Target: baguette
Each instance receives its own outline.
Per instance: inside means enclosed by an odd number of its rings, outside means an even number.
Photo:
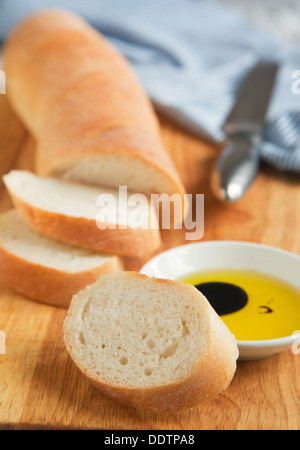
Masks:
[[[107,272],[123,270],[122,260],[117,256],[107,255],[93,252],[58,242],[35,233],[25,225],[17,211],[13,209],[0,215],[0,255],[1,279],[13,290],[32,299],[45,303],[64,308],[68,308],[73,295],[98,279],[99,275]]]
[[[127,186],[130,191],[149,195],[153,193],[184,194],[184,189],[178,173],[161,140],[158,122],[150,102],[125,58],[99,33],[80,17],[73,13],[64,10],[52,9],[32,14],[17,26],[6,43],[3,55],[3,63],[7,78],[7,96],[14,109],[37,140],[36,172],[40,175],[55,175],[69,180],[115,188],[121,185]]]
[[[64,338],[67,350],[74,362],[84,375],[105,395],[128,406],[143,410],[157,412],[173,412],[191,408],[211,399],[228,386],[235,372],[238,353],[236,341],[224,323],[201,293],[193,286],[177,281],[156,279],[132,272],[102,275],[97,281],[74,296],[64,322]]]
[[[161,244],[160,234],[155,212],[148,203],[138,205],[139,222],[131,224],[131,214],[136,208],[127,207],[125,211],[119,207],[119,200],[118,191],[100,188],[62,180],[50,177],[39,177],[32,173],[25,171],[14,170],[4,176],[3,180],[14,204],[20,212],[25,223],[38,233],[63,242],[88,248],[129,257],[142,257],[156,250]],[[97,219],[101,211],[97,203],[97,197],[102,194],[106,197],[110,195],[113,202],[103,210],[103,220]],[[107,209],[107,222],[103,222],[106,216]]]

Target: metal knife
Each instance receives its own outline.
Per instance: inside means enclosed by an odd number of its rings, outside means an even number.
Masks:
[[[235,201],[241,198],[248,189],[254,180],[259,169],[259,148],[261,144],[263,127],[265,122],[265,118],[275,82],[278,69],[278,64],[274,63],[265,63],[263,62],[258,64],[251,70],[242,83],[237,95],[236,101],[223,126],[228,139],[227,145],[220,154],[212,174],[212,189],[217,198],[223,201]]]

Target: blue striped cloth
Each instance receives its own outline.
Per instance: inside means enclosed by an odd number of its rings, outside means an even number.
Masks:
[[[42,7],[59,6],[67,8],[79,13],[98,29],[127,57],[157,109],[185,128],[201,137],[207,138],[219,143],[224,138],[222,124],[235,99],[236,92],[241,81],[247,72],[258,61],[276,60],[281,64],[274,95],[268,112],[261,152],[261,158],[278,169],[286,171],[300,173],[300,92],[300,84],[292,76],[298,76],[296,71],[300,69],[300,46],[282,40],[248,22],[238,13],[212,0],[63,0],[58,2],[42,0],[0,0],[0,41],[4,39],[14,23],[26,14]]]

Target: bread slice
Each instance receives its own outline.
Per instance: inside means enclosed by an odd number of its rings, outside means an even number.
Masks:
[[[13,209],[0,215],[0,255],[1,279],[15,291],[38,301],[65,308],[69,306],[71,299],[74,294],[93,282],[103,273],[120,270],[123,268],[122,261],[118,256],[106,255],[62,243],[37,234],[25,225],[17,211]]]
[[[144,197],[145,203],[141,203],[135,206],[124,209],[119,208],[119,191],[99,188],[49,177],[40,177],[30,172],[13,170],[2,178],[15,205],[21,213],[24,221],[34,230],[39,233],[66,243],[85,247],[95,250],[132,257],[140,257],[155,251],[161,244],[160,232],[158,228],[155,211],[150,206],[148,200]],[[101,209],[97,204],[97,200],[102,193],[104,200],[111,196],[111,204],[108,208],[106,201],[103,202],[103,217],[98,220]],[[133,225],[131,218],[136,216],[133,212],[138,207],[139,216],[137,221]],[[105,223],[106,211],[108,216]]]
[[[165,280],[152,278],[133,272],[124,272],[116,274],[108,274],[100,276],[99,280],[74,296],[64,323],[64,338],[67,349],[76,365],[100,391],[113,399],[125,404],[139,409],[157,412],[177,411],[193,407],[212,398],[229,385],[235,372],[238,353],[236,341],[226,326],[203,295],[193,286],[177,281]]]
[[[3,53],[4,70],[9,81],[7,96],[14,109],[35,137],[37,142],[36,172],[43,176],[58,176],[75,181],[116,188],[120,185],[126,185],[130,191],[147,194],[162,193],[184,195],[184,189],[177,170],[163,144],[160,134],[159,123],[151,103],[127,61],[103,36],[79,16],[67,10],[50,9],[32,13],[17,25],[7,40]]]

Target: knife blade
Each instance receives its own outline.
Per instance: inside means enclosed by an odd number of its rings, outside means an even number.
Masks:
[[[247,74],[240,87],[237,94],[236,100],[223,125],[223,129],[227,136],[227,144],[218,158],[214,169],[212,175],[211,183],[213,192],[217,198],[223,201],[235,201],[241,198],[248,189],[254,180],[259,169],[259,147],[261,144],[263,128],[265,123],[265,119],[275,83],[278,70],[278,63],[269,62],[260,62]]]

